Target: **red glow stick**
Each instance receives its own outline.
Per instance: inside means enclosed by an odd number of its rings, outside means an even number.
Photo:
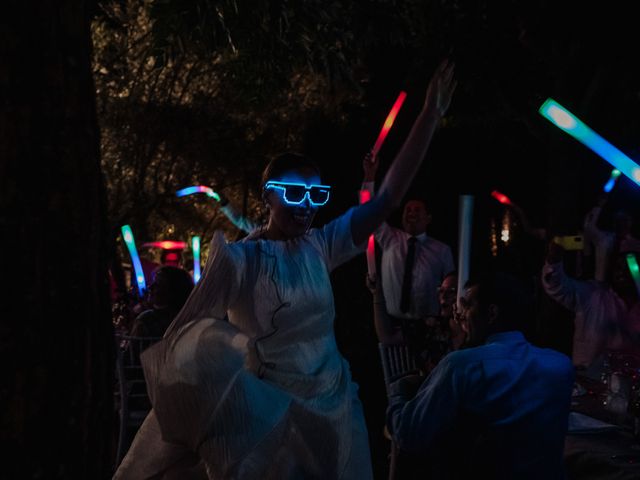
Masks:
[[[371,281],[375,281],[376,277],[375,249],[375,240],[373,234],[369,236],[366,253],[368,276]],[[360,198],[360,204],[366,203],[370,200],[372,196],[370,191],[366,190],[360,190],[359,194]]]
[[[506,205],[511,205],[512,203],[510,199],[505,195],[501,193],[496,190],[495,189],[492,193],[491,191],[491,196],[497,200],[499,202]]]
[[[186,242],[176,241],[158,241],[156,242],[148,242],[143,244],[144,247],[154,247],[161,248],[167,250],[174,250],[178,249],[182,250],[182,249],[186,248],[187,244]]]
[[[366,254],[368,273],[370,280],[374,281],[376,277],[375,249],[375,242],[374,235],[370,235],[368,241],[367,249]]]
[[[400,109],[406,97],[406,92],[401,91],[396,100],[384,123],[382,128],[371,152],[372,156],[375,157],[378,153],[388,133],[391,128]]]

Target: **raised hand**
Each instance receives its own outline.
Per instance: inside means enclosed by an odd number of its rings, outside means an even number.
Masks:
[[[379,164],[379,158],[376,154],[375,157],[370,150],[365,156],[363,160],[363,164],[364,180],[366,182],[374,181]]]
[[[432,77],[428,87],[425,100],[424,109],[434,113],[441,117],[444,116],[450,105],[453,94],[457,86],[457,81],[455,81],[453,76],[454,72],[455,64],[445,59],[438,67]]]

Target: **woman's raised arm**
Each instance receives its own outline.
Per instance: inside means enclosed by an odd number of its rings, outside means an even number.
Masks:
[[[453,78],[454,64],[445,60],[439,66],[432,77],[427,89],[425,101],[423,108],[416,119],[408,136],[386,174],[381,186],[376,195],[371,201],[357,207],[353,213],[351,224],[352,235],[354,243],[361,244],[390,214],[401,202],[416,174],[429,147],[433,134],[441,119],[449,107],[456,83]]]

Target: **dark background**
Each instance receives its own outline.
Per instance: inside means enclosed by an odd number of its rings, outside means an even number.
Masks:
[[[117,263],[119,226],[130,223],[139,242],[202,235],[204,245],[218,227],[234,238],[238,232],[203,198],[175,199],[175,190],[191,184],[214,185],[254,217],[262,214],[257,187],[259,174],[269,158],[285,150],[300,150],[317,159],[334,191],[332,201],[317,218],[320,225],[354,204],[362,173],[360,166],[400,88],[408,92],[407,100],[381,152],[383,175],[419,111],[430,74],[445,55],[454,60],[459,87],[449,111],[410,190],[427,200],[435,218],[429,233],[457,249],[458,195],[474,194],[473,270],[477,271],[495,262],[534,282],[545,246],[529,242],[515,225],[513,246],[491,258],[488,229],[491,217],[499,221],[504,211],[488,194],[497,188],[526,210],[533,224],[559,234],[576,233],[612,169],[603,160],[538,116],[537,108],[551,96],[634,159],[638,157],[640,97],[637,28],[632,2],[472,1],[208,1],[27,1],[9,0],[0,21],[0,230],[4,242],[0,270],[5,274],[0,327],[0,443],[8,461],[0,471],[0,478],[110,478],[113,449],[113,348],[107,271]],[[364,287],[365,260],[358,257],[333,274],[339,346],[351,363],[369,421],[374,461],[383,472],[387,446],[381,438],[385,393],[372,326],[369,294]],[[611,226],[611,212],[623,206],[638,217],[638,187],[622,177],[602,217],[602,227]],[[571,332],[569,319],[561,324],[536,324],[537,341],[566,351]]]

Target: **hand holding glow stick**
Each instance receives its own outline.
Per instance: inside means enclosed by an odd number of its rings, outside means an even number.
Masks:
[[[615,168],[635,182],[636,184],[640,184],[640,166],[630,158],[595,132],[574,115],[562,106],[553,100],[548,98],[539,109],[539,113],[555,125],[588,147],[607,161]]]
[[[491,192],[491,196],[495,199],[502,204],[507,205],[512,205],[512,203],[510,199],[505,195],[501,193],[496,190],[495,190]]]
[[[605,193],[609,193],[614,187],[621,173],[618,169],[613,169],[609,178],[606,184],[604,185],[603,190]]]
[[[122,235],[129,252],[131,258],[140,299],[143,297],[146,289],[146,285],[144,273],[137,251],[133,234],[130,225],[125,225],[121,227]]]

